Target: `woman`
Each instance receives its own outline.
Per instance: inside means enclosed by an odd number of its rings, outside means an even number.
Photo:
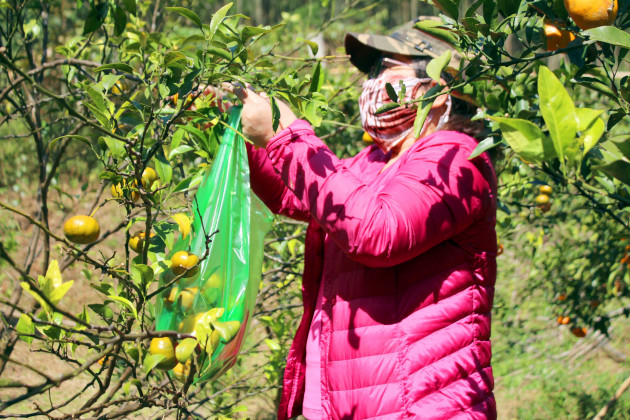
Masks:
[[[339,160],[315,134],[308,122],[299,119],[282,103],[279,130],[273,133],[269,100],[245,88],[231,89],[243,103],[242,130],[258,147],[248,147],[252,188],[274,212],[308,222],[303,283],[304,315],[289,353],[278,417],[282,420],[303,413],[309,419],[496,418],[490,357],[490,318],[495,278],[496,237],[495,233],[496,183],[492,164],[486,155],[467,160],[477,144],[474,139],[460,132],[443,130],[453,119],[450,95],[438,96],[417,140],[412,134],[416,110],[400,108],[377,116],[374,111],[388,100],[384,85],[405,83],[408,99],[421,96],[436,83],[421,72],[430,56],[425,50],[446,47],[423,33],[424,51],[413,40],[417,31],[409,28],[390,37],[347,35],[346,47],[353,63],[362,70],[371,72],[359,100],[364,128],[376,142],[351,159]]]

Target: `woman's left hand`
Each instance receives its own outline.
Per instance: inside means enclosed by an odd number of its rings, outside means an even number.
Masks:
[[[257,146],[265,148],[272,137],[279,131],[289,126],[297,117],[286,104],[278,100],[276,102],[280,111],[280,119],[277,131],[273,131],[273,123],[272,110],[269,98],[264,93],[260,94],[240,85],[226,84],[221,85],[223,89],[234,94],[240,99],[243,104],[241,119],[242,130],[243,134]]]

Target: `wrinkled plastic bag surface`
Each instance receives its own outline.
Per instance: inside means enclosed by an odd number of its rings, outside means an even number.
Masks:
[[[169,254],[169,260],[175,252],[185,250],[200,257],[198,274],[189,278],[181,278],[163,292],[156,303],[156,330],[175,330],[181,333],[193,334],[204,348],[198,360],[202,360],[194,378],[193,383],[214,379],[226,372],[236,361],[251,319],[261,278],[264,238],[271,226],[272,214],[251,190],[247,154],[243,138],[235,132],[240,130],[241,107],[234,106],[231,110],[228,123],[231,128],[226,128],[216,156],[208,172],[204,177],[193,201],[193,221],[191,233],[185,238],[180,237]],[[159,287],[163,287],[176,277],[170,269],[164,272],[160,279]]]

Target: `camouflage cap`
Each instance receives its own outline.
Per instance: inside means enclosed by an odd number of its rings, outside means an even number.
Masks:
[[[417,22],[425,20],[439,20],[439,18],[430,16],[421,16],[408,23],[389,36],[357,33],[347,33],[344,42],[346,51],[350,56],[351,63],[364,73],[369,73],[374,63],[383,53],[398,54],[414,57],[425,57],[429,59],[441,56],[446,50],[451,50],[452,57],[447,69],[451,72],[456,72],[459,66],[460,56],[448,43],[414,27]]]

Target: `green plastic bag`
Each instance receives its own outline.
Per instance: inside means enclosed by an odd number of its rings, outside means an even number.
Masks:
[[[187,251],[196,255],[200,260],[197,274],[174,281],[177,276],[170,268],[161,275],[159,286],[172,285],[163,292],[156,303],[156,330],[175,330],[182,333],[194,334],[202,351],[194,378],[194,383],[216,378],[225,372],[235,363],[251,319],[261,278],[264,238],[271,226],[272,214],[250,189],[248,158],[243,138],[235,133],[240,129],[241,107],[234,106],[231,110],[228,123],[231,128],[226,128],[217,154],[211,167],[204,177],[193,201],[193,220],[191,233],[185,238],[180,237],[169,254],[169,261],[177,251]],[[171,373],[180,380],[186,380],[192,358],[186,364],[177,366]],[[183,353],[186,347],[196,347],[194,340],[189,339],[180,349]]]

